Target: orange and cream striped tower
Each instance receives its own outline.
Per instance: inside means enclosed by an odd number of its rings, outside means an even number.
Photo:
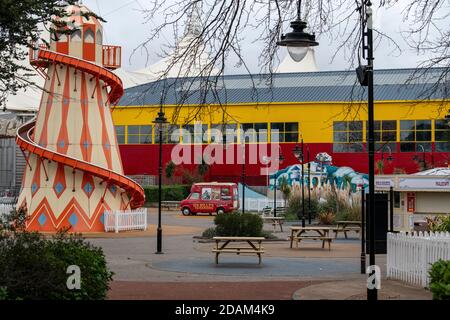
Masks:
[[[27,165],[23,179],[18,205],[25,208],[29,217],[27,224],[27,230],[46,231],[52,232],[68,226],[72,232],[94,232],[103,231],[103,213],[108,210],[131,209],[139,207],[144,203],[144,194],[142,188],[132,180],[124,176],[121,159],[109,106],[116,103],[124,93],[121,80],[109,70],[120,67],[120,47],[102,45],[102,24],[84,5],[71,5],[66,8],[67,16],[61,18],[73,31],[69,35],[61,34],[52,37],[49,48],[41,46],[30,53],[30,62],[46,79],[37,119],[21,127],[18,131],[17,142],[26,155]]]

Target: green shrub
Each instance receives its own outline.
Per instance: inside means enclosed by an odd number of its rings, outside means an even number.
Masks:
[[[42,299],[75,300],[105,299],[109,288],[109,283],[112,279],[112,273],[108,270],[105,258],[101,249],[94,247],[77,236],[58,235],[57,237],[48,240],[38,233],[23,232],[15,234],[15,236],[3,240],[0,245],[0,287],[3,287],[7,299],[29,299],[38,300]],[[72,265],[79,266],[81,273],[81,286],[79,290],[69,290],[66,285],[68,277],[67,268]]]
[[[450,215],[445,215],[447,216],[439,216],[434,219],[435,220],[428,219],[428,224],[430,228],[430,231],[439,232],[450,232]],[[434,223],[429,223],[432,221]]]
[[[210,227],[212,228],[209,228],[203,231],[202,236],[203,237],[210,239],[214,237],[215,235],[216,237],[216,228],[214,227]]]
[[[450,261],[439,260],[433,264],[429,272],[430,280],[430,289],[433,295],[433,300],[450,300]]]
[[[41,233],[24,231],[23,224],[26,219],[15,219],[13,223],[3,223],[0,229],[0,299],[11,299],[15,300],[28,299],[39,300],[43,299],[76,300],[105,299],[109,288],[109,283],[112,279],[112,275],[107,266],[106,260],[101,248],[97,248],[86,242],[78,235],[69,235],[65,232],[61,232],[52,238],[45,238]],[[73,265],[80,267],[80,289],[69,290],[66,285],[71,273],[67,274],[68,267]],[[13,218],[23,214],[23,211],[9,216]]]
[[[250,213],[226,213],[222,214],[219,214],[215,217],[216,233],[219,236],[262,236],[263,222],[262,218],[258,215]]]
[[[190,194],[191,185],[169,185],[167,186],[162,186],[162,201],[180,201],[186,198]],[[149,186],[144,188],[147,202],[157,202],[159,197],[158,196],[158,186]]]
[[[166,164],[165,171],[166,178],[171,179],[174,175],[176,167],[175,163],[172,161],[170,161]]]
[[[4,287],[0,287],[0,301],[2,300],[6,300],[7,298],[7,289]]]

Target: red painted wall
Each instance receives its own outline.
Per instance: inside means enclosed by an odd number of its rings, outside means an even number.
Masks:
[[[125,173],[127,175],[158,175],[158,163],[159,145],[120,145],[120,149]],[[305,144],[305,164],[306,162],[306,146],[309,146],[311,162],[319,152],[326,152],[333,157],[333,165],[340,167],[343,166],[348,166],[361,173],[368,173],[367,165],[368,159],[367,153],[332,153],[332,144],[329,143]],[[237,182],[241,180],[242,170],[242,164],[238,164],[236,160],[237,155],[235,151],[234,158],[234,164],[216,164],[212,165],[204,180]],[[403,169],[408,173],[414,173],[419,171],[419,164],[412,159],[416,155],[422,160],[423,153],[408,152],[402,153],[398,152],[392,154],[394,160],[390,162],[385,159],[384,174],[391,174],[395,168],[399,168]],[[266,175],[261,175],[260,168],[265,172],[265,165],[260,164],[259,160],[257,164],[248,164],[250,157],[249,152],[252,151],[247,149],[246,152],[247,163],[245,167],[246,181],[249,185],[266,185]],[[446,153],[433,152],[425,154],[426,160],[429,166],[440,167],[446,167],[450,154]],[[298,163],[297,159],[292,155],[292,150],[295,146],[295,143],[285,143],[280,145],[285,160],[280,166],[281,168]],[[163,166],[165,169],[165,164],[170,161],[172,149],[175,145],[163,145]],[[197,169],[197,164],[188,165],[184,164],[176,167],[179,176],[184,169],[194,173]],[[377,153],[374,161],[381,160],[381,153]],[[270,156],[270,147],[268,147],[268,156]],[[238,147],[234,144],[234,148]]]

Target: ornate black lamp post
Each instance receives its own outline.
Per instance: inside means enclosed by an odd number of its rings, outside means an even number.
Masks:
[[[274,200],[273,207],[274,217],[276,217],[276,207],[277,189],[277,182],[278,178],[276,177],[276,173],[275,173],[274,190]],[[284,160],[284,156],[280,153],[279,158],[279,164],[281,164]]]
[[[304,148],[303,137],[301,143],[301,147],[300,149],[298,145],[295,146],[293,150],[293,154],[301,164],[301,169],[302,167],[301,174],[301,184],[302,204],[302,218],[301,216],[302,222],[302,227],[305,227],[305,209],[304,188]]]
[[[357,67],[357,74],[359,81],[362,86],[367,86],[368,90],[368,155],[369,177],[368,222],[369,254],[369,266],[376,266],[375,257],[375,160],[375,145],[374,122],[374,69],[373,62],[374,58],[373,51],[373,20],[372,5],[370,0],[362,0],[361,4],[358,8],[363,28],[362,33],[363,37],[362,42],[362,48],[363,56],[367,61],[367,65]],[[376,286],[368,286],[367,291],[367,300],[377,300],[378,291]]]
[[[361,40],[363,58],[367,60],[367,66],[360,65],[356,70],[358,79],[361,85],[368,87],[368,151],[369,191],[368,212],[369,258],[370,266],[375,266],[375,216],[374,212],[375,206],[375,160],[374,117],[374,93],[373,70],[373,29],[372,4],[370,0],[357,0],[358,5],[357,10],[359,12],[362,26],[362,42]],[[299,61],[304,58],[309,47],[318,45],[314,35],[308,34],[303,31],[306,27],[306,23],[302,21],[300,15],[301,1],[298,1],[298,10],[297,20],[292,22],[291,25],[293,32],[283,35],[277,44],[283,46],[287,46],[290,54],[294,60]],[[376,286],[368,286],[367,296],[368,300],[377,300],[377,291]],[[369,275],[372,279],[373,274]]]
[[[308,177],[308,185],[307,183],[308,189],[308,222],[310,226],[312,222],[311,211],[311,171],[310,156],[310,152],[308,144],[306,148],[307,150],[307,159]]]
[[[159,131],[159,170],[158,172],[159,176],[158,185],[159,183],[158,196],[158,216],[157,239],[157,249],[156,254],[162,254],[162,236],[161,215],[162,193],[162,152],[163,134],[164,126],[168,123],[166,117],[165,119],[165,114],[162,109],[162,105],[161,103],[159,112],[157,118],[152,122],[156,124]]]

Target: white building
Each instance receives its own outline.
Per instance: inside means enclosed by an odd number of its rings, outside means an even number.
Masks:
[[[382,175],[376,176],[376,190],[388,190],[392,186],[394,190],[394,226],[395,230],[409,231],[413,229],[415,224],[425,221],[425,217],[433,217],[437,215],[450,214],[450,168],[437,168],[410,175]]]

